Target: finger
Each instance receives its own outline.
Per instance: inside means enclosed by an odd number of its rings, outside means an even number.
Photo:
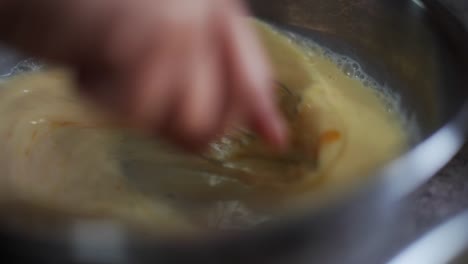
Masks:
[[[247,20],[231,9],[225,16],[224,20],[225,41],[226,51],[229,58],[229,62],[231,69],[231,73],[234,79],[235,90],[238,98],[243,101],[242,105],[237,106],[246,110],[243,113],[251,127],[270,144],[275,147],[281,148],[285,146],[286,133],[284,123],[278,110],[275,103],[272,80],[266,57],[252,29],[250,28]]]
[[[220,116],[222,115],[224,100],[224,89],[221,85],[217,61],[218,60],[216,52],[209,45],[193,50],[194,54],[189,65],[192,65],[192,70],[188,71],[190,83],[187,84],[188,89],[184,96],[184,100],[181,107],[181,113],[179,117],[180,127],[186,131],[193,140],[194,146],[200,146],[208,143],[215,135],[218,131],[220,124]]]
[[[154,6],[150,0],[146,9],[137,9],[141,12],[133,12],[132,20],[138,22],[131,27],[127,26],[126,34],[120,33],[120,43],[126,43],[126,46],[117,47],[116,51],[126,48],[131,48],[134,52],[129,59],[118,62],[129,66],[128,70],[134,73],[137,77],[131,88],[132,94],[126,99],[132,103],[132,118],[138,125],[150,130],[154,133],[161,129],[166,129],[166,123],[170,123],[174,118],[165,118],[169,115],[173,116],[171,106],[176,103],[179,97],[177,89],[180,87],[177,83],[180,78],[180,65],[184,64],[187,48],[190,43],[186,30],[191,23],[191,18],[177,18],[175,10],[177,6],[172,1],[167,1],[159,6]]]
[[[134,73],[135,78],[132,86],[128,88],[132,93],[128,100],[132,103],[131,112],[131,118],[139,127],[152,132],[161,128],[161,124],[168,113],[168,109],[172,103],[176,100],[176,93],[174,79],[178,78],[177,69],[177,59],[173,58],[174,50],[174,41],[169,37],[166,41],[148,53],[147,56]]]
[[[131,67],[142,60],[146,59],[149,51],[155,50],[159,45],[166,43],[159,37],[164,35],[169,27],[160,13],[163,12],[162,8],[153,1],[117,1],[121,3],[120,6],[119,19],[115,21],[111,30],[108,35],[105,47],[108,49],[102,50],[110,64],[119,66],[128,70],[132,70]]]
[[[194,96],[192,75],[194,75],[191,71],[199,66],[193,62],[201,63],[198,57],[192,58],[196,52],[192,52],[194,41],[193,35],[200,33],[192,28],[193,22],[188,22],[184,24],[180,23],[172,26],[165,36],[168,44],[168,48],[165,53],[171,61],[168,74],[171,84],[168,88],[171,94],[171,98],[165,102],[166,108],[164,112],[158,117],[160,125],[152,128],[156,134],[177,145],[182,147],[189,148],[192,141],[194,132],[192,127],[187,127],[186,123],[196,121],[190,121],[190,110],[185,110],[188,102],[192,100],[191,97]]]
[[[226,95],[220,61],[220,53],[217,47],[217,37],[216,32],[212,26],[211,15],[208,14],[201,17],[205,18],[200,23],[193,26],[191,31],[193,34],[190,38],[190,51],[186,59],[186,67],[183,74],[187,77],[181,85],[184,90],[181,94],[181,99],[179,102],[177,114],[176,132],[188,147],[192,150],[200,150],[208,145],[208,143],[218,136],[222,129],[222,120],[224,119],[225,109]]]
[[[142,4],[136,4],[132,6],[125,5],[126,1],[117,1],[112,10],[112,19],[106,23],[108,29],[103,31],[100,37],[102,44],[96,51],[98,56],[82,56],[80,64],[80,79],[89,85],[82,85],[84,93],[101,103],[106,102],[105,106],[114,111],[123,119],[134,124],[142,121],[142,113],[146,113],[147,104],[143,107],[139,107],[141,98],[148,98],[149,93],[156,91],[147,87],[158,87],[161,85],[153,85],[148,82],[157,80],[164,82],[164,78],[153,77],[150,68],[155,68],[154,62],[160,60],[155,58],[161,56],[154,51],[164,50],[164,47],[159,47],[159,42],[157,38],[162,32],[154,30],[157,21],[146,13],[142,14],[141,10],[145,10],[152,9],[153,5],[145,5],[146,9],[142,8]],[[168,61],[163,59],[162,65]],[[159,76],[166,76],[162,72]]]
[[[236,89],[235,79],[231,73],[233,72],[230,62],[231,62],[230,56],[228,54],[225,43],[226,39],[223,25],[220,21],[224,19],[224,14],[221,13],[213,17],[213,26],[216,33],[216,39],[218,44],[219,60],[219,66],[218,71],[221,78],[225,96],[222,113],[223,113],[221,120],[220,134],[223,135],[228,133],[236,128],[242,127],[246,125],[242,117],[243,108],[237,106],[242,106],[243,100],[237,96]]]

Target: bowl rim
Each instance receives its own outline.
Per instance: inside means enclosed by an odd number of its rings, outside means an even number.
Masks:
[[[437,226],[423,235],[413,243],[412,243],[389,261],[388,264],[397,264],[418,263],[433,264],[450,263],[460,256],[468,250],[468,222],[468,210],[461,213]]]
[[[129,233],[117,226],[107,227],[107,231],[113,234],[106,239],[99,240],[99,244],[93,244],[96,248],[90,249],[89,253],[101,251],[114,252],[116,256],[121,256],[113,262],[118,262],[128,258],[127,253],[131,255],[142,254],[153,256],[158,256],[163,252],[171,251],[178,256],[186,253],[206,249],[216,254],[217,249],[227,254],[235,256],[241,249],[260,254],[261,249],[255,246],[267,241],[271,242],[282,236],[284,240],[296,238],[287,237],[289,234],[305,232],[304,227],[313,225],[314,221],[328,221],[329,217],[324,216],[334,215],[349,210],[355,210],[355,205],[349,208],[350,200],[360,201],[372,197],[376,197],[377,192],[379,198],[372,201],[372,205],[386,208],[402,199],[431,178],[438,171],[447,164],[463,145],[468,132],[468,102],[465,102],[453,118],[427,138],[408,151],[385,166],[358,190],[349,193],[349,199],[346,204],[338,204],[332,208],[328,208],[324,211],[310,213],[300,218],[289,219],[272,228],[256,228],[246,233],[240,233],[224,235],[205,241],[189,241],[185,244],[179,241],[174,244],[170,242],[163,244],[145,241],[136,241],[135,245],[130,245],[128,241]],[[468,31],[456,16],[437,0],[420,0],[413,3],[431,14],[431,18],[437,17],[436,22],[454,43],[460,48],[460,52],[463,56],[462,60],[468,65],[468,50],[464,51],[463,46],[468,47]],[[17,245],[25,244],[34,245],[39,254],[54,253],[59,248],[64,248],[63,253],[74,255],[69,249],[80,245],[77,237],[69,234],[64,241],[60,239],[44,241],[38,238],[21,237],[14,233],[0,231],[0,238],[2,234],[7,240],[16,241]],[[221,249],[231,247],[229,252]],[[306,232],[320,232],[318,229]],[[153,250],[160,245],[161,250]],[[468,219],[468,214],[463,216]],[[411,173],[411,177],[406,176]]]

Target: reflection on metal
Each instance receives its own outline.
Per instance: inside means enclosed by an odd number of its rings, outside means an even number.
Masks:
[[[425,8],[425,5],[419,0],[412,0],[412,2],[419,6],[419,7],[424,8]]]
[[[387,264],[413,264],[417,263],[432,264],[440,264],[451,263],[458,257],[462,255],[463,251],[468,250],[468,212],[465,212],[442,225],[429,233],[412,245],[407,248],[399,255]]]
[[[106,222],[78,222],[70,231],[71,249],[75,259],[79,261],[79,263],[126,263],[125,251],[127,239],[124,234],[123,229],[113,223],[105,221]]]
[[[444,166],[457,152],[465,140],[464,133],[454,127],[449,125],[440,130],[437,134],[427,139],[425,143],[418,146],[406,155],[405,155],[383,170],[384,181],[389,181],[384,184],[388,197],[395,199],[399,199],[409,194],[416,188],[425,182],[429,176],[434,174]]]

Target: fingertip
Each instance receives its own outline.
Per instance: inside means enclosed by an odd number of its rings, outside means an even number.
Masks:
[[[283,118],[279,117],[279,113],[278,115],[272,116],[268,122],[268,126],[267,131],[268,129],[268,135],[266,135],[268,142],[273,148],[273,150],[280,152],[283,152],[287,150],[288,146],[288,131],[287,127]]]
[[[209,146],[209,144],[213,138],[208,136],[202,137],[197,137],[192,134],[187,134],[175,129],[176,128],[170,127],[172,128],[166,128],[158,132],[158,136],[165,140],[172,145],[181,151],[188,153],[201,153],[207,150]]]
[[[271,147],[273,151],[280,152],[285,152],[288,146],[288,130],[286,124],[284,120],[278,111],[274,107],[270,107],[272,108],[257,109],[253,116],[251,125],[254,131],[261,136],[264,141]]]
[[[287,150],[289,142],[288,141],[289,135],[288,137],[289,132],[285,123],[284,119],[276,117],[275,120],[271,120],[270,122],[271,130],[272,131],[270,136],[271,140],[270,144],[279,152],[283,152]]]

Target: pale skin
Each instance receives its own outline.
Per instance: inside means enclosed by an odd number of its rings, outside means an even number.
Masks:
[[[243,2],[235,0],[7,0],[0,0],[0,40],[30,55],[39,57],[68,66],[76,71],[82,92],[99,105],[115,114],[134,127],[170,141],[189,150],[201,150],[210,142],[234,125],[242,124],[251,128],[273,147],[280,149],[285,146],[285,126],[275,104],[272,73],[260,43],[245,17],[248,12]]]

